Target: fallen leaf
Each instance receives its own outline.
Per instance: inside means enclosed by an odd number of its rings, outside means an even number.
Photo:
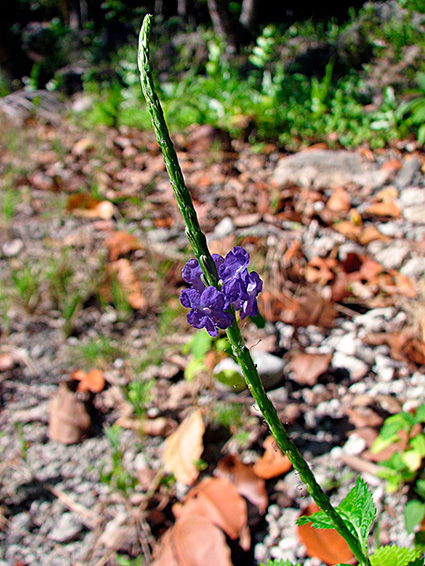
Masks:
[[[159,417],[151,419],[145,419],[141,420],[138,418],[120,417],[115,424],[123,428],[131,430],[151,436],[156,436],[165,437],[171,434],[176,427],[176,423],[173,419],[165,417]]]
[[[90,427],[90,418],[83,403],[77,399],[76,394],[68,388],[67,383],[60,383],[58,393],[51,399],[48,406],[49,420],[49,434],[50,440],[56,441],[67,445],[79,442],[88,431]]]
[[[361,226],[354,224],[350,221],[342,221],[334,224],[333,229],[348,238],[354,240],[358,238],[361,233]]]
[[[76,216],[83,218],[92,219],[99,218],[104,220],[108,220],[113,217],[115,210],[114,205],[109,201],[103,201],[85,193],[78,193],[70,196],[67,203],[66,210]]]
[[[381,202],[375,203],[369,206],[366,210],[366,214],[375,216],[379,216],[395,218],[400,218],[401,214],[401,211],[398,205],[393,201],[385,201]]]
[[[93,148],[94,146],[93,140],[90,138],[82,138],[76,142],[72,148],[71,153],[76,156],[79,157]]]
[[[82,370],[78,370],[73,373],[71,377],[79,381],[77,388],[77,391],[82,392],[88,392],[96,393],[100,392],[104,389],[105,385],[105,381],[104,376],[102,371],[97,369],[92,369],[87,373]]]
[[[292,465],[286,455],[281,450],[272,436],[268,436],[265,440],[263,446],[265,449],[263,456],[254,464],[254,471],[257,476],[266,479],[270,479],[281,475],[289,471]]]
[[[232,566],[230,547],[226,543],[225,534],[207,518],[202,515],[191,515],[185,514],[177,520],[173,527],[168,530],[160,541],[152,566]]]
[[[366,246],[373,241],[384,241],[386,242],[391,240],[391,238],[383,234],[373,225],[369,225],[364,228],[358,236],[358,240],[360,244]]]
[[[261,514],[264,514],[268,504],[268,497],[266,492],[264,479],[260,478],[254,471],[254,465],[250,464],[244,464],[240,459],[233,455],[227,455],[218,462],[217,467],[214,473],[217,477],[226,478],[232,482],[236,487],[239,493],[245,497],[258,508]]]
[[[7,352],[5,352],[0,354],[0,372],[4,372],[10,370],[14,367],[16,362],[11,353]]]
[[[337,187],[330,197],[326,205],[326,206],[330,211],[340,213],[348,212],[351,208],[351,200],[350,196],[346,190],[341,187]]]
[[[248,519],[248,515],[246,502],[240,494],[236,486],[226,478],[222,477],[218,478],[206,478],[198,485],[193,488],[186,496],[182,503],[173,505],[173,513],[178,519],[184,515],[201,515],[206,517],[215,525],[225,532],[227,536],[234,540],[238,538],[246,527]]]
[[[109,275],[116,277],[117,282],[121,285],[122,289],[126,296],[129,304],[134,310],[144,310],[147,306],[147,302],[143,293],[141,283],[135,273],[129,260],[124,258],[122,258],[113,262],[106,267]],[[111,294],[111,300],[112,298],[112,292]]]
[[[305,385],[312,386],[316,384],[320,375],[327,371],[333,355],[332,353],[326,354],[298,352],[293,352],[288,366],[292,373],[292,379],[298,383]]]
[[[316,256],[306,265],[305,270],[305,279],[310,283],[316,283],[322,286],[326,285],[329,281],[333,280],[335,276],[332,271],[337,265],[337,260],[330,258],[324,258]]]
[[[127,232],[123,231],[117,231],[112,234],[109,238],[105,240],[105,245],[109,250],[110,256],[110,260],[113,262],[117,260],[122,256],[127,255],[129,252],[141,249],[141,246],[135,236]]]
[[[203,451],[203,435],[205,431],[205,427],[203,422],[201,409],[198,409],[183,420],[176,430],[165,440],[165,448],[162,458],[165,470],[174,474],[177,480],[187,485],[193,485],[199,474],[199,470],[196,466],[196,462],[200,459]]]
[[[354,556],[342,536],[334,529],[315,529],[309,524],[297,526],[298,536],[301,542],[305,545],[308,556],[318,558],[326,564],[331,565],[341,563],[345,563],[353,559]],[[307,507],[302,515],[309,515],[320,510],[315,503],[311,503]]]

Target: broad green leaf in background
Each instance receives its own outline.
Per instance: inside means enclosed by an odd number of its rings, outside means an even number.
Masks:
[[[390,546],[379,547],[370,558],[372,566],[423,566],[424,560],[417,561],[421,552],[412,548],[399,547],[397,546],[394,545]]]
[[[421,522],[425,515],[425,503],[418,500],[410,500],[406,505],[403,512],[405,522],[405,526],[407,533],[411,534],[414,530],[417,525]]]

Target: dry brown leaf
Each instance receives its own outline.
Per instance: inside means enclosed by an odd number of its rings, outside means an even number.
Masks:
[[[288,367],[292,372],[292,379],[298,383],[305,385],[312,386],[316,384],[320,375],[327,371],[333,355],[332,353],[326,354],[298,352],[293,352]]]
[[[361,232],[361,226],[354,224],[350,221],[342,221],[334,224],[333,229],[348,238],[353,240],[357,239]]]
[[[304,296],[288,301],[286,308],[280,312],[280,316],[276,320],[281,320],[285,323],[303,327],[311,325],[315,325],[320,327],[331,328],[334,326],[334,322],[337,312],[332,303],[314,292],[312,292]]]
[[[119,259],[119,257],[126,255],[130,252],[141,249],[141,246],[136,238],[131,234],[127,232],[123,231],[117,231],[112,234],[109,238],[105,240],[105,245],[109,250],[110,256],[110,260],[113,262]]]
[[[417,291],[413,283],[409,277],[395,270],[391,270],[390,274],[393,278],[396,290],[400,294],[407,297],[411,298],[415,298],[417,295]]]
[[[215,525],[225,532],[230,538],[234,540],[238,538],[244,530],[247,524],[248,516],[246,502],[240,494],[236,486],[226,478],[206,478],[199,485],[194,487],[187,495],[182,503],[173,505],[173,513],[178,519],[184,515],[201,515],[206,517]]]
[[[202,515],[191,515],[185,514],[176,521],[175,525],[168,530],[162,538],[156,553],[152,566],[232,566],[230,549],[226,543],[224,533],[206,517]]]
[[[83,193],[78,193],[70,196],[67,203],[66,210],[76,216],[89,219],[94,219],[99,218],[104,220],[108,220],[113,217],[115,210],[114,205],[109,201],[102,201],[87,194]]]
[[[173,419],[165,417],[159,417],[151,419],[147,419],[141,420],[137,418],[123,416],[116,420],[115,424],[123,428],[131,430],[151,436],[156,436],[165,437],[172,433],[175,429],[177,425]]]
[[[71,375],[72,379],[75,379],[79,381],[77,388],[77,391],[82,392],[88,392],[96,393],[100,392],[104,389],[105,385],[105,381],[103,371],[96,369],[92,369],[87,373],[82,370],[77,370]]]
[[[316,283],[322,286],[326,285],[329,281],[333,280],[335,276],[332,270],[337,266],[338,262],[333,258],[324,258],[316,256],[306,265],[305,270],[305,279],[310,283]]]
[[[51,440],[67,444],[73,444],[79,442],[88,431],[90,427],[90,418],[83,403],[77,399],[76,394],[68,388],[67,383],[60,383],[58,393],[51,399],[48,406],[49,420],[49,436]]]
[[[205,427],[203,422],[201,409],[198,409],[183,420],[176,430],[165,440],[165,448],[162,458],[165,470],[174,474],[177,480],[187,485],[193,485],[199,474],[199,470],[196,466],[196,462],[200,459],[203,451],[203,435],[205,431]]]
[[[371,205],[365,210],[366,214],[370,215],[387,217],[396,218],[400,218],[401,214],[401,211],[398,205],[393,201],[384,201],[382,202],[378,202]]]
[[[351,200],[350,196],[346,190],[341,187],[337,187],[330,197],[326,205],[326,206],[330,211],[340,213],[348,212],[351,208]]]
[[[268,498],[265,486],[265,481],[256,474],[252,464],[245,464],[234,455],[227,455],[218,462],[217,467],[214,473],[217,477],[227,478],[235,485],[239,493],[245,497],[258,508],[261,514],[264,514],[268,504]]]
[[[254,471],[257,476],[266,479],[270,479],[286,473],[292,466],[288,458],[281,450],[272,436],[268,436],[263,444],[265,451],[262,457],[254,464]]]
[[[369,225],[362,230],[358,237],[359,244],[366,246],[373,241],[384,241],[386,242],[391,240],[390,237],[383,234],[373,225]]]
[[[302,543],[305,545],[308,556],[312,557],[316,557],[323,561],[325,564],[332,565],[340,563],[346,563],[354,558],[354,556],[343,537],[334,529],[315,529],[310,524],[297,526],[298,535]],[[314,503],[310,503],[302,515],[310,515],[315,512],[319,511],[318,506]]]
[[[347,411],[347,415],[350,422],[357,428],[362,428],[371,427],[373,428],[381,426],[383,422],[383,417],[377,414],[374,410],[369,407],[364,407],[360,406],[355,408],[351,408]]]
[[[117,281],[121,286],[127,297],[128,302],[133,309],[138,310],[144,310],[147,306],[147,302],[143,293],[141,283],[135,273],[129,260],[124,258],[122,258],[113,262],[106,267],[110,275],[115,275]]]
[[[93,140],[90,138],[82,138],[76,142],[72,148],[71,153],[77,157],[81,156],[85,153],[92,149],[94,146]]]

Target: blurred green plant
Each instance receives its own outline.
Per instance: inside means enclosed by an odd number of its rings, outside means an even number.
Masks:
[[[423,461],[425,457],[425,434],[423,428],[425,421],[425,404],[421,404],[413,413],[403,412],[390,416],[385,420],[377,438],[372,447],[372,453],[378,453],[393,445],[399,446],[388,459],[380,463],[379,476],[387,480],[387,491],[391,493],[396,492],[404,484],[410,484],[413,491],[420,499],[410,499],[404,510],[405,525],[407,532],[412,533],[425,515],[425,471],[423,467]]]
[[[113,426],[104,429],[105,434],[109,442],[111,449],[111,461],[107,470],[105,465],[103,465],[100,474],[100,480],[115,490],[119,491],[127,498],[137,485],[137,479],[134,477],[126,470],[123,462],[124,454],[121,448],[121,438],[122,428],[116,425],[111,425]]]
[[[127,385],[125,395],[128,401],[132,406],[135,414],[137,418],[142,419],[146,416],[147,406],[152,401],[152,390],[155,384],[155,379],[151,379],[147,380],[136,380],[131,382]]]

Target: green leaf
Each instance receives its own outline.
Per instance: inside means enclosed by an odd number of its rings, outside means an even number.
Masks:
[[[185,379],[189,382],[193,381],[197,374],[205,370],[205,366],[203,360],[201,359],[192,358],[187,364],[184,371],[184,375]]]
[[[410,445],[415,451],[419,453],[422,458],[425,456],[425,436],[422,432],[410,440]]]
[[[374,503],[372,495],[366,483],[366,482],[358,475],[355,487],[351,490],[338,507],[338,511],[342,511],[352,523],[366,547],[369,533],[372,524],[376,516],[376,507]]]
[[[406,505],[403,512],[405,522],[405,526],[407,533],[411,534],[414,530],[417,525],[421,522],[425,515],[425,503],[418,500],[410,500]]]
[[[422,459],[421,454],[414,450],[408,450],[402,454],[402,460],[409,470],[411,472],[416,472],[421,467]]]
[[[420,424],[425,423],[425,404],[421,404],[416,410],[414,417],[414,422]]]
[[[261,566],[302,566],[298,563],[294,564],[288,560],[278,559],[268,560],[267,564],[262,563]],[[343,566],[345,565],[340,565]]]
[[[321,529],[333,529],[335,528],[333,523],[327,515],[323,511],[319,511],[307,516],[307,515],[299,517],[296,521],[296,524],[299,526],[309,524],[314,528]]]
[[[393,545],[391,546],[386,546],[378,548],[370,558],[372,566],[406,566],[417,559],[421,552],[417,550]]]

